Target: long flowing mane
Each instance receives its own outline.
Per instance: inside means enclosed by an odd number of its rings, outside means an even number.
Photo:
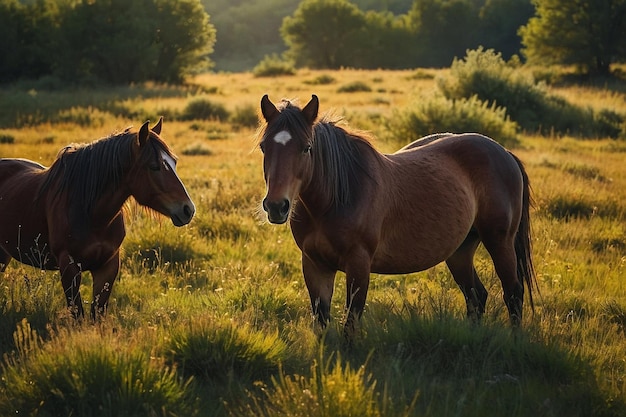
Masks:
[[[137,139],[137,133],[127,129],[123,132],[86,144],[73,144],[62,149],[54,162],[48,170],[46,179],[39,191],[39,199],[45,192],[52,192],[56,199],[66,195],[69,214],[77,219],[77,227],[86,226],[96,203],[107,191],[119,187],[125,173],[131,166],[133,162],[133,144]],[[148,141],[150,145],[145,147],[152,152],[142,152],[141,158],[158,158],[158,151],[163,150],[171,155],[171,152],[165,143],[159,140],[152,140],[156,136],[150,135]]]
[[[318,192],[322,192],[334,211],[349,208],[359,200],[363,186],[363,182],[365,178],[373,179],[369,172],[368,157],[374,156],[379,159],[382,155],[374,149],[369,140],[363,132],[351,132],[337,125],[337,121],[326,116],[314,125],[312,151],[316,173],[315,176],[320,183]]]

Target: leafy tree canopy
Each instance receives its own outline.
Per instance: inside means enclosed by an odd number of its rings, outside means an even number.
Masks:
[[[0,80],[5,82],[23,78],[34,78],[49,75],[74,82],[90,81],[121,84],[151,80],[163,82],[180,82],[187,74],[209,68],[210,62],[208,58],[215,41],[215,30],[199,0],[39,0],[25,5],[14,0],[0,0],[0,39],[0,49],[3,53],[3,59],[0,63]]]
[[[533,0],[536,10],[536,16],[530,19],[520,30],[524,47],[523,52],[529,62],[537,64],[564,64],[575,65],[585,72],[609,74],[611,64],[626,59],[626,0]]]

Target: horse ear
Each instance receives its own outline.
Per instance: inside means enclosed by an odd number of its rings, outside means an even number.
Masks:
[[[276,107],[270,100],[266,93],[261,100],[261,108],[262,114],[265,119],[268,123],[276,117],[280,113]]]
[[[317,117],[319,108],[319,101],[317,96],[313,94],[311,99],[307,105],[303,108],[302,113],[310,125],[312,125]]]
[[[156,133],[158,135],[160,135],[162,127],[163,118],[162,115],[156,125],[152,128],[152,131]]]
[[[146,142],[148,138],[149,134],[149,121],[146,121],[141,127],[138,134],[138,138],[139,146],[143,146]]]

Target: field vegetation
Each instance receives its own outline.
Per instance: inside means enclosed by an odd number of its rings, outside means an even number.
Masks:
[[[586,115],[610,114],[610,130],[583,130],[524,128],[500,101],[492,103],[476,94],[460,95],[459,68],[437,70],[296,70],[293,75],[260,78],[252,73],[201,74],[179,87],[149,84],[103,89],[41,90],[36,85],[5,88],[0,97],[0,157],[24,157],[50,166],[59,149],[70,143],[91,141],[164,114],[163,136],[179,156],[179,172],[197,206],[197,215],[188,227],[176,229],[165,219],[129,203],[121,275],[113,290],[107,316],[97,323],[75,322],[67,313],[58,274],[12,262],[3,274],[0,289],[0,415],[83,416],[614,416],[626,415],[626,147],[623,119],[626,115],[626,85],[620,80],[572,85],[559,73],[542,69],[544,79],[558,80],[532,90],[534,97],[567,104]],[[350,126],[372,132],[377,149],[389,153],[418,137],[437,131],[484,130],[507,145],[526,165],[536,201],[532,211],[533,251],[539,286],[534,313],[527,305],[521,330],[510,329],[498,279],[486,251],[479,251],[475,266],[490,294],[485,318],[479,325],[466,321],[464,298],[443,264],[425,272],[396,276],[372,275],[368,301],[358,335],[351,347],[344,342],[341,330],[345,284],[339,274],[329,328],[322,333],[314,323],[300,269],[300,255],[287,227],[267,224],[259,207],[265,190],[257,141],[259,101],[266,92],[275,103],[285,96],[306,103],[313,93],[320,97],[321,111],[343,117]],[[85,301],[90,299],[91,277],[86,273],[82,288]]]

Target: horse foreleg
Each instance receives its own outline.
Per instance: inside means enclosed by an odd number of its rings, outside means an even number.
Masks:
[[[333,294],[336,271],[319,264],[315,262],[303,253],[302,258],[302,268],[305,281],[310,297],[313,313],[322,327],[325,327],[330,320],[330,307]]]
[[[344,334],[349,341],[352,337],[356,328],[356,323],[361,317],[365,307],[369,284],[371,265],[371,261],[369,256],[365,251],[361,254],[357,253],[353,253],[349,255],[350,262],[346,266],[346,280],[347,284],[346,293],[346,307],[347,315],[344,327]]]
[[[4,249],[0,248],[0,272],[4,272],[6,269],[12,257],[7,253]]]
[[[106,263],[101,268],[91,271],[93,279],[93,300],[91,308],[91,316],[94,321],[100,316],[105,314],[111,292],[115,281],[118,275],[120,267],[119,252],[118,252]]]
[[[58,257],[59,261],[59,266],[61,274],[61,280],[68,308],[74,318],[80,318],[84,317],[84,311],[82,303],[82,299],[79,291],[82,277],[81,274],[82,272],[80,264],[76,262],[68,253],[63,253]]]

